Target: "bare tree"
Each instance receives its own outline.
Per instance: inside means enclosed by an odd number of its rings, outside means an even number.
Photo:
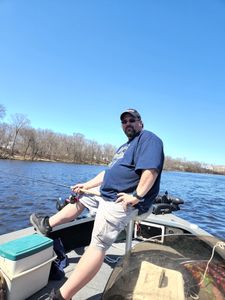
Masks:
[[[71,144],[72,156],[72,160],[73,162],[77,162],[81,163],[84,162],[85,158],[85,149],[86,141],[84,135],[79,133],[73,133],[73,137],[71,139]]]
[[[19,149],[19,153],[23,156],[23,160],[24,158],[25,160],[27,155],[29,159],[31,157],[32,149],[32,145],[34,144],[35,136],[35,129],[34,129],[30,127],[25,127],[20,130],[20,136],[21,144]]]
[[[5,107],[1,104],[0,105],[0,120],[4,118],[5,117],[6,111]]]
[[[12,128],[9,124],[5,123],[0,123],[0,158],[7,158],[10,156],[11,142],[13,134],[12,129]]]
[[[12,126],[14,130],[14,135],[12,143],[11,154],[12,158],[14,156],[15,146],[17,137],[20,131],[21,130],[30,124],[30,121],[25,115],[21,114],[16,114],[11,116],[12,122]]]
[[[32,137],[31,135],[30,150],[30,156],[32,161],[38,158],[38,157],[40,158],[42,157],[42,153],[41,151],[42,147],[41,146],[42,140],[41,138],[42,130],[38,129],[39,130],[34,130]]]
[[[72,137],[65,134],[58,134],[56,135],[57,149],[57,159],[59,160],[68,161],[72,161],[72,150],[71,152],[72,144]]]
[[[108,164],[112,159],[112,158],[114,155],[116,151],[116,147],[110,144],[104,144],[102,147],[102,161]]]

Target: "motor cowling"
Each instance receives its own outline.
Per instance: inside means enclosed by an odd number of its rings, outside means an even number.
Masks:
[[[176,211],[180,210],[180,209],[179,205],[184,204],[184,202],[181,198],[170,196],[167,191],[166,191],[164,195],[158,195],[155,199],[153,205],[153,209],[152,213],[156,214],[162,214],[173,213],[171,212]]]

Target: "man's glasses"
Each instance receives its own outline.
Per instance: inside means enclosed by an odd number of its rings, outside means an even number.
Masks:
[[[121,123],[123,124],[127,124],[129,121],[129,123],[133,123],[136,122],[136,119],[132,118],[130,119],[122,120]]]

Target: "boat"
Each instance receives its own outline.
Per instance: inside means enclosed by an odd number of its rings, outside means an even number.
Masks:
[[[210,300],[214,299],[219,300],[225,299],[225,243],[197,226],[177,216],[174,212],[178,210],[183,203],[181,199],[170,196],[166,193],[157,197],[150,213],[141,218],[137,216],[125,231],[120,233],[116,241],[106,253],[105,261],[97,275],[82,289],[72,298],[79,300],[129,300],[145,300],[149,299],[158,300],[164,299],[169,300]],[[28,297],[27,300],[46,300],[51,289],[60,287],[73,270],[89,243],[94,222],[94,217],[88,216],[54,228],[49,237],[52,241],[60,239],[64,247],[69,263],[65,270],[65,276],[60,280],[48,280],[47,285]],[[35,234],[34,227],[30,227],[0,236],[0,245],[9,241]]]

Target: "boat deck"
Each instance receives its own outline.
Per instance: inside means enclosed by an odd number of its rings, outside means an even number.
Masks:
[[[100,270],[94,278],[82,289],[71,299],[88,300],[96,300],[100,299],[103,292],[104,288],[113,269],[117,261],[124,255],[125,251],[125,242],[119,242],[113,244],[111,248],[107,251],[105,260]],[[61,280],[49,280],[48,285],[30,297],[25,300],[43,300],[48,299],[48,295],[53,288],[57,288],[56,289],[62,285],[70,275],[75,268],[80,258],[83,254],[86,248],[87,247],[80,247],[67,253],[69,264],[64,270],[65,272],[65,277]],[[24,229],[13,232],[0,236],[0,244],[27,235],[35,233],[33,226],[28,228]]]
[[[202,261],[208,260],[211,254],[212,247],[206,247],[206,254],[203,255],[202,249],[202,242],[198,238],[196,245],[195,237],[204,235],[206,239],[214,238],[193,224],[191,224],[171,214],[160,216],[151,215],[146,219],[150,222],[167,226],[164,234],[168,234],[169,238],[166,245],[151,243],[139,243],[141,241],[133,240],[132,245],[137,247],[132,250],[132,255],[124,257],[125,251],[125,247],[124,236],[111,246],[107,252],[104,262],[100,270],[94,278],[71,299],[75,300],[98,300],[102,299],[102,295],[105,287],[110,287],[111,283],[107,281],[114,270],[114,273],[110,280],[115,279],[115,273],[120,271],[125,281],[119,279],[116,284],[114,291],[121,295],[123,291],[132,291],[136,282],[132,282],[139,277],[134,275],[134,270],[139,272],[140,267],[141,269],[140,259],[146,263],[148,268],[152,263],[159,267],[163,267],[163,271],[168,271],[164,268],[171,268],[171,265],[168,265],[168,257],[170,262],[187,259],[191,262]],[[73,247],[67,254],[69,261],[69,265],[64,269],[65,273],[65,277],[61,281],[49,280],[48,285],[25,300],[44,300],[48,299],[48,295],[53,288],[59,288],[67,279],[75,268],[86,247]],[[0,236],[0,244],[17,238],[35,233],[33,227],[28,228]],[[56,233],[62,228],[64,237],[66,233],[66,226],[71,229],[73,222],[57,228]],[[87,220],[74,221],[75,226],[84,224]],[[193,233],[193,235],[184,236],[178,237],[183,232]],[[135,251],[141,252],[136,259]],[[83,231],[82,237],[87,235],[87,231]],[[191,246],[190,239],[193,239],[194,246]],[[199,299],[207,299],[204,291],[204,297]],[[224,271],[224,260],[221,267]],[[124,263],[130,267],[124,267]],[[154,296],[149,299],[156,299]],[[189,296],[184,299],[191,299]],[[119,262],[115,269],[115,264]],[[144,247],[148,246],[147,251]],[[176,259],[174,260],[174,255],[176,255]],[[127,273],[125,277],[123,272]],[[178,285],[175,284],[173,289]]]
[[[101,299],[102,294],[109,277],[118,259],[124,255],[125,249],[125,243],[115,243],[107,252],[107,254],[103,264],[100,270],[94,278],[82,289],[71,299],[82,300],[97,300]],[[70,275],[75,268],[80,258],[84,252],[86,248],[82,247],[71,251],[67,253],[69,261],[69,265],[64,269],[65,273],[65,278],[59,281],[54,280],[50,280],[47,286],[26,300],[43,300],[48,299],[48,294],[54,286],[54,288],[60,287],[63,283]]]

